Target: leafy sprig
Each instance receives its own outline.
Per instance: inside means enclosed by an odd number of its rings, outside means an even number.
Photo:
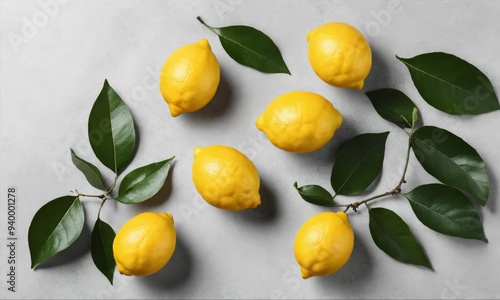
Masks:
[[[90,112],[88,123],[88,135],[90,144],[96,156],[102,164],[114,172],[114,178],[110,187],[106,188],[102,174],[98,167],[80,157],[70,148],[72,162],[83,174],[90,185],[102,191],[102,194],[88,194],[75,190],[75,196],[63,196],[50,201],[37,211],[29,227],[28,240],[33,268],[58,254],[76,241],[82,232],[86,218],[81,200],[83,198],[98,198],[101,203],[91,236],[91,255],[95,265],[109,281],[113,284],[113,275],[116,265],[114,260],[112,246],[115,234],[111,226],[101,219],[101,209],[108,200],[115,200],[122,203],[129,204],[139,203],[148,200],[156,194],[164,184],[169,173],[171,163],[174,157],[138,168],[130,172],[122,179],[117,196],[114,191],[121,173],[134,158],[136,143],[135,125],[130,111],[125,103],[109,84],[107,79]]]
[[[376,111],[382,118],[395,124],[407,133],[408,139],[403,173],[399,181],[393,189],[357,202],[346,204],[339,203],[338,195],[347,196],[354,195],[366,190],[380,174],[385,154],[385,141],[388,133],[371,133],[359,135],[344,143],[337,154],[332,168],[331,185],[334,191],[333,195],[324,188],[315,184],[299,187],[295,181],[294,186],[304,200],[313,204],[356,211],[363,205],[369,209],[369,229],[375,244],[388,255],[401,262],[424,266],[433,269],[431,264],[422,248],[403,219],[389,209],[380,207],[372,208],[368,203],[381,198],[400,195],[400,199],[407,199],[418,220],[430,229],[446,235],[488,242],[477,210],[470,199],[477,201],[480,205],[486,206],[489,194],[489,178],[485,163],[476,150],[465,141],[451,132],[435,126],[423,126],[419,120],[417,108],[413,101],[401,91],[390,88],[384,88],[366,93]],[[489,80],[479,69],[464,60],[450,54],[442,53],[427,53],[408,59],[397,58],[408,67],[413,81],[424,100],[434,107],[449,114],[472,115],[490,112],[500,108],[497,97]],[[407,171],[412,150],[418,161],[427,172],[441,182],[421,185],[408,192],[403,191]]]

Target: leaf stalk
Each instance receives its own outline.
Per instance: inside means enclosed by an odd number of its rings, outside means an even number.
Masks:
[[[108,194],[109,193],[99,194],[101,195],[86,194],[82,193],[75,189],[75,191],[74,191],[77,195],[77,196],[81,197],[96,198],[104,199]],[[71,192],[73,192],[72,190]]]
[[[219,33],[215,30],[216,29],[206,23],[204,21],[200,16],[197,16],[196,19],[202,24],[210,30],[216,34],[219,35]]]
[[[396,187],[395,187],[390,191],[374,196],[364,200],[348,204],[344,212],[346,212],[350,209],[357,213],[358,207],[362,205],[374,200],[388,196],[401,194],[401,189],[403,184],[406,183],[406,179],[405,179],[409,163],[410,153],[412,142],[412,138],[414,130],[414,126],[413,126],[410,133],[406,132],[409,134],[408,144],[406,152],[406,155],[404,167],[401,178]]]
[[[108,199],[109,198],[104,197],[99,208],[97,218],[100,219],[100,216],[101,210],[104,204]]]

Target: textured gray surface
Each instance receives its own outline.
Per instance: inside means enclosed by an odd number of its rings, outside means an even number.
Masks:
[[[60,1],[46,13],[40,4],[54,1],[2,1],[0,5],[1,21],[0,190],[2,205],[0,217],[0,294],[2,298],[400,298],[499,298],[498,276],[500,267],[499,168],[498,164],[500,111],[474,117],[449,116],[434,109],[422,100],[410,80],[408,72],[394,56],[410,57],[424,52],[441,51],[452,53],[473,63],[487,74],[499,94],[500,78],[499,1],[256,1],[227,0],[209,1]],[[424,246],[436,271],[398,263],[374,246],[369,234],[367,213],[364,208],[350,218],[356,234],[356,244],[352,258],[342,270],[330,277],[301,280],[293,254],[293,241],[297,230],[307,218],[326,209],[310,205],[302,201],[292,187],[293,182],[328,185],[333,155],[343,141],[359,133],[390,131],[382,177],[369,192],[383,192],[392,188],[400,176],[406,141],[404,133],[378,116],[362,92],[338,89],[325,85],[312,71],[307,60],[305,36],[309,30],[328,21],[342,21],[352,24],[365,33],[373,49],[373,68],[363,91],[390,86],[402,90],[416,102],[426,124],[443,127],[459,135],[479,151],[489,168],[491,179],[491,202],[480,212],[490,244],[442,236],[421,225],[405,201],[398,198],[384,200],[373,204],[391,208],[406,220],[416,237]],[[77,188],[92,194],[83,176],[70,164],[69,147],[99,166],[88,145],[86,130],[88,113],[106,77],[130,107],[136,122],[140,140],[137,155],[126,172],[144,164],[176,155],[172,175],[159,196],[145,204],[129,206],[106,203],[101,217],[116,229],[133,215],[145,211],[166,211],[174,214],[178,235],[178,247],[170,263],[158,274],[145,278],[124,277],[115,272],[115,283],[112,287],[94,266],[89,253],[89,233],[99,205],[88,199],[84,204],[88,220],[82,238],[73,246],[35,271],[30,270],[27,230],[35,211],[48,201]],[[301,155],[286,153],[272,146],[254,126],[254,122],[270,100],[282,93],[298,89],[316,92],[325,96],[343,113],[345,120],[332,142],[317,152]],[[254,211],[228,212],[209,207],[197,194],[190,178],[194,146],[216,144],[232,145],[245,153],[254,161],[261,175],[263,205]],[[159,69],[169,54],[178,47],[207,37],[221,65],[222,81],[215,99],[201,111],[173,119],[162,99],[157,84]],[[293,75],[263,74],[237,64],[223,51],[216,37],[195,19],[199,14],[211,25],[247,24],[264,31],[277,43]],[[6,189],[12,185],[18,188],[18,278],[16,294],[6,291]],[[404,190],[433,181],[412,158]],[[27,37],[17,44],[10,41],[11,33]],[[31,32],[24,30],[25,22],[37,23]]]

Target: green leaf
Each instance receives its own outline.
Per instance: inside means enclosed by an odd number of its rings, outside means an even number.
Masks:
[[[198,17],[199,21],[212,31],[218,35],[222,46],[229,56],[239,63],[265,73],[282,73],[291,74],[285,63],[279,50],[275,43],[264,33],[252,27],[240,25],[216,28],[210,26],[205,23]]]
[[[428,227],[436,231],[447,235],[470,239],[476,239],[487,242],[481,221],[475,207],[465,195],[455,188],[440,184],[428,184],[417,187],[407,194],[403,194],[409,201],[414,213],[421,222]]]
[[[489,79],[476,67],[464,60],[453,55],[440,52],[434,53],[427,53],[416,56],[412,58],[404,58],[396,57],[408,67],[413,81],[417,89],[424,100],[434,107],[446,113],[457,115],[476,115],[500,109],[499,103],[493,87]]]
[[[88,125],[88,132],[90,143],[95,154],[100,161],[107,167],[117,174],[130,163],[134,155],[136,139],[134,124],[131,113],[126,105],[117,93],[113,89],[106,80],[102,89],[94,104],[90,113]]]
[[[427,172],[443,183],[459,189],[469,194],[484,206],[487,202],[489,194],[489,179],[485,164],[479,154],[468,144],[464,140],[450,132],[440,128],[431,126],[425,126],[416,130],[413,135],[412,143],[412,147],[418,160]]]
[[[384,119],[393,123],[402,128],[411,128],[415,120],[413,118],[413,111],[416,107],[412,100],[399,90],[388,88],[367,92],[366,94],[377,112]]]
[[[101,190],[106,190],[101,173],[97,167],[90,163],[77,156],[74,151],[70,148],[72,160],[74,164],[84,175],[89,183],[94,187]]]
[[[369,227],[371,235],[376,245],[383,251],[390,256],[399,261],[406,263],[423,266],[432,269],[431,264],[427,258],[422,248],[415,239],[408,226],[398,215],[389,209],[381,208],[373,208],[369,210]]]
[[[334,206],[333,198],[331,194],[327,190],[322,187],[318,185],[306,185],[299,188],[295,181],[294,186],[304,200],[312,204],[323,206]]]
[[[336,193],[340,195],[355,195],[365,190],[378,176],[382,169],[385,151],[385,144],[389,131],[382,133],[361,134],[344,143],[340,149],[333,166],[331,176],[331,184]]]
[[[85,217],[83,207],[78,197],[72,196],[65,196],[55,199],[47,203],[39,209],[33,218],[28,231],[28,240],[31,257],[31,268],[35,267],[68,247],[77,240],[83,229]]]
[[[115,233],[111,226],[103,221],[98,217],[94,226],[91,236],[91,255],[95,265],[110,282],[113,285],[113,276],[116,264],[114,259],[112,246],[115,237]]]
[[[119,195],[115,199],[120,202],[127,204],[139,203],[148,200],[158,192],[164,184],[170,168],[171,162],[174,158],[173,156],[172,158],[162,161],[144,166],[132,171],[123,178],[119,188]]]

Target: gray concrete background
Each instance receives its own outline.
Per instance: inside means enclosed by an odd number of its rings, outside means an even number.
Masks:
[[[500,38],[500,1],[255,1],[229,0],[205,1],[85,1],[70,0],[9,1],[1,0],[0,5],[1,30],[0,175],[0,192],[2,203],[0,218],[0,298],[499,298],[498,278],[500,266],[499,169],[498,163],[500,111],[472,117],[449,116],[431,107],[419,96],[404,66],[394,56],[411,57],[425,52],[442,51],[452,53],[473,63],[490,78],[498,94],[500,90]],[[329,209],[313,206],[301,200],[291,185],[315,183],[327,187],[334,155],[342,142],[360,133],[390,131],[382,176],[365,194],[338,201],[349,203],[394,188],[403,166],[406,138],[403,132],[377,115],[363,92],[332,88],[316,77],[308,62],[305,36],[309,30],[329,21],[346,21],[364,32],[373,50],[373,67],[363,91],[386,87],[400,88],[417,104],[425,124],[443,127],[457,134],[478,150],[488,167],[491,180],[491,193],[488,205],[480,211],[489,244],[444,236],[421,225],[403,198],[389,198],[372,204],[393,209],[405,220],[426,251],[435,271],[397,262],[378,249],[370,238],[366,208],[349,216],[357,238],[353,255],[344,268],[333,276],[302,280],[293,255],[293,240],[298,229],[307,218]],[[88,221],[81,237],[71,248],[32,271],[26,234],[33,215],[43,204],[76,188],[87,193],[95,192],[70,161],[69,148],[99,166],[109,181],[112,175],[95,158],[88,144],[86,129],[88,113],[106,78],[132,110],[139,137],[138,154],[124,173],[143,165],[176,155],[175,164],[166,185],[157,197],[146,203],[134,206],[106,203],[101,216],[116,230],[130,217],[144,211],[167,211],[174,215],[179,244],[170,263],[158,274],[145,278],[125,277],[115,272],[115,283],[112,287],[94,266],[89,251],[89,233],[97,215],[98,203],[91,199],[83,201]],[[332,141],[319,151],[307,154],[286,153],[274,147],[254,126],[256,118],[274,97],[292,90],[307,90],[322,94],[343,113],[345,121]],[[238,148],[254,161],[261,175],[263,205],[254,211],[228,212],[209,207],[197,194],[190,177],[194,146],[224,144]],[[180,46],[202,38],[208,39],[221,65],[222,79],[215,99],[199,112],[172,118],[160,94],[157,81],[159,69],[170,53]],[[224,52],[216,36],[195,20],[198,14],[213,26],[241,24],[250,25],[267,33],[279,47],[292,74],[264,74],[237,64]],[[6,204],[4,200],[9,186],[17,187],[17,276],[17,292],[7,292]],[[404,190],[436,180],[427,175],[412,156]],[[29,32],[27,22],[35,25]]]

